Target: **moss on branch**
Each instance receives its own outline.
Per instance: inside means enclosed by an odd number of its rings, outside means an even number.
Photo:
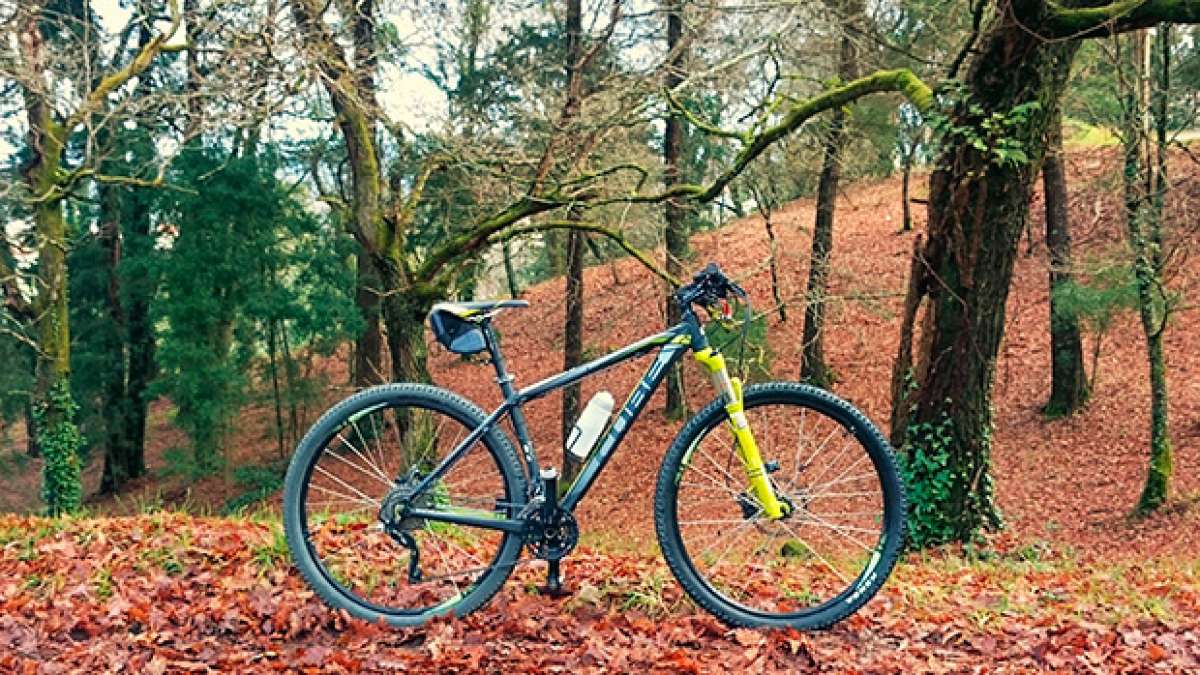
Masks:
[[[811,118],[823,112],[843,106],[872,93],[899,92],[919,110],[926,111],[934,105],[934,94],[930,88],[907,68],[877,72],[832,88],[814,97],[790,105],[779,123],[753,135],[722,131],[718,135],[737,138],[743,141],[743,147],[729,168],[708,185],[678,184],[660,192],[648,194],[637,192],[621,195],[607,195],[579,190],[569,196],[557,194],[528,195],[459,236],[451,238],[435,249],[416,271],[416,280],[423,282],[433,281],[453,261],[482,247],[524,233],[544,230],[573,228],[596,232],[612,238],[628,252],[645,264],[650,260],[627,244],[620,233],[597,225],[583,225],[566,221],[550,221],[514,228],[524,218],[568,206],[590,209],[610,204],[656,204],[672,199],[682,199],[702,203],[715,199],[729,183],[742,173],[750,163],[776,142],[800,128]],[[657,269],[655,273],[672,283],[678,282]],[[598,172],[597,178],[611,172]],[[712,131],[702,125],[702,131]]]
[[[1051,37],[1074,38],[1097,37],[1149,27],[1161,22],[1176,23],[1200,23],[1200,0],[1120,0],[1105,5],[1078,7],[1065,7],[1056,3],[1048,3],[1047,15],[1040,23]]]
[[[817,96],[791,105],[779,123],[762,131],[751,139],[737,156],[732,166],[719,176],[713,183],[694,195],[692,199],[699,202],[707,202],[713,199],[756,158],[777,141],[797,130],[811,118],[823,112],[846,105],[868,94],[884,92],[900,92],[919,110],[924,112],[933,106],[934,96],[931,88],[908,69],[880,71],[833,88]]]

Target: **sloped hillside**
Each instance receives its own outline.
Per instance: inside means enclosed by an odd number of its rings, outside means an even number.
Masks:
[[[1066,420],[1046,421],[1038,412],[1049,390],[1047,265],[1041,232],[1040,198],[1035,198],[1032,252],[1019,258],[1007,314],[1007,329],[996,374],[996,476],[999,499],[1013,533],[1023,540],[1071,547],[1081,555],[1197,554],[1200,507],[1200,319],[1189,300],[1168,329],[1167,342],[1178,499],[1161,514],[1140,522],[1128,519],[1146,469],[1149,401],[1140,329],[1132,312],[1119,316],[1102,343],[1097,390],[1085,412]],[[858,405],[882,426],[888,417],[890,372],[898,337],[899,312],[912,247],[923,228],[923,210],[918,206],[915,233],[900,233],[900,180],[892,179],[847,185],[838,204],[826,354],[838,376],[834,391]],[[94,511],[126,513],[150,506],[171,506],[212,513],[248,488],[233,480],[233,467],[281,462],[269,429],[273,411],[252,405],[241,415],[227,451],[230,471],[198,482],[165,474],[167,451],[186,446],[186,440],[171,424],[170,404],[160,400],[152,408],[149,459],[152,474],[118,498],[92,502]],[[585,540],[623,548],[652,550],[650,506],[654,481],[661,456],[682,423],[663,416],[663,393],[658,393],[581,508]],[[587,269],[584,345],[594,357],[661,328],[663,286],[635,261],[628,259]],[[786,322],[775,311],[768,314],[773,373],[779,380],[796,378],[813,202],[800,199],[775,212],[781,296],[788,302]],[[1077,257],[1085,261],[1122,246],[1117,155],[1108,149],[1076,152],[1068,160]],[[554,374],[562,366],[563,281],[554,280],[526,290],[532,308],[508,312],[497,320],[506,354],[520,385]],[[693,238],[695,268],[713,259],[744,282],[759,309],[774,306],[768,266],[769,244],[761,218],[750,217]],[[499,401],[490,367],[452,355],[431,346],[434,379],[488,407]],[[19,511],[37,509],[38,464],[7,457],[9,489],[0,497],[0,508]],[[551,396],[528,407],[539,450],[545,460],[559,463],[560,398]],[[584,398],[603,387],[620,400],[642,374],[646,361],[620,367],[584,382]],[[1174,175],[1181,181],[1176,213],[1192,213],[1199,189],[1194,165],[1181,157]],[[1181,255],[1170,284],[1190,298],[1200,275],[1195,256]],[[346,394],[344,356],[326,361],[329,403]],[[712,392],[692,364],[685,364],[692,409],[709,401]],[[99,460],[89,468],[90,486],[98,485]],[[309,422],[320,412],[321,404],[307,409]],[[925,181],[914,181],[919,198]]]

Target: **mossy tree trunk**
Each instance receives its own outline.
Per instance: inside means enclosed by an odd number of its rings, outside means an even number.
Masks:
[[[1128,240],[1133,254],[1133,269],[1138,301],[1139,317],[1145,338],[1151,399],[1150,414],[1150,459],[1146,481],[1136,507],[1138,514],[1152,512],[1167,501],[1173,468],[1173,453],[1169,427],[1168,389],[1164,342],[1164,335],[1170,312],[1164,281],[1165,259],[1163,229],[1163,207],[1167,186],[1166,171],[1167,120],[1166,95],[1169,84],[1169,33],[1162,27],[1156,50],[1150,50],[1148,32],[1137,33],[1122,41],[1126,47],[1119,64],[1123,74],[1119,82],[1124,101],[1124,121],[1121,132],[1123,146],[1125,203]]]
[[[363,332],[355,340],[353,379],[352,384],[357,388],[380,384],[383,380],[381,317],[379,296],[382,284],[375,260],[370,251],[360,245],[356,260],[356,278],[355,303],[364,322]]]
[[[382,299],[382,316],[386,329],[388,347],[391,358],[391,376],[395,382],[429,382],[430,378],[427,366],[427,343],[425,337],[425,318],[435,302],[445,292],[432,289],[415,287],[402,279],[395,278],[394,272],[384,271],[382,277],[387,288],[404,289],[387,295]]]
[[[984,30],[965,82],[968,97],[950,113],[952,125],[977,131],[949,136],[930,181],[928,239],[916,254],[922,277],[910,286],[907,306],[925,304],[920,343],[911,372],[900,376],[911,383],[893,402],[894,438],[904,439],[903,457],[914,506],[910,512],[910,539],[917,547],[973,538],[980,529],[997,527],[1003,522],[995,502],[990,469],[993,421],[991,391],[1018,241],[1026,222],[1032,183],[1041,165],[1050,118],[1064,87],[1077,43],[1033,40],[1025,26],[1041,3],[1015,3],[1012,12],[1033,12],[1019,21],[1003,12]],[[1020,106],[1023,113],[1008,132],[1026,153],[1027,161],[1010,161],[994,153],[996,139],[984,140],[987,151],[976,148],[984,120],[994,114],[1007,118]]]
[[[34,212],[34,223],[38,238],[38,296],[35,304],[38,321],[38,344],[40,352],[34,398],[34,415],[39,445],[44,459],[42,496],[51,515],[70,513],[80,507],[82,495],[80,452],[82,441],[75,423],[76,406],[71,395],[70,380],[70,335],[66,255],[67,247],[67,229],[61,201],[54,199],[38,205]],[[60,126],[49,122],[43,129],[38,160],[30,175],[35,194],[42,194],[49,190],[57,173],[61,168],[62,147]]]
[[[25,181],[34,204],[32,217],[38,245],[37,286],[32,315],[36,323],[38,353],[33,408],[37,444],[44,459],[42,494],[51,515],[73,512],[80,506],[82,494],[79,452],[82,441],[75,424],[76,406],[71,396],[70,377],[70,335],[67,268],[68,232],[58,180],[64,170],[63,159],[68,130],[56,120],[43,91],[25,87],[24,94],[28,126],[29,163],[23,168]],[[45,37],[42,32],[40,11],[31,11],[23,17],[20,39],[24,64],[39,73],[44,63]]]
[[[1050,126],[1046,155],[1042,170],[1045,202],[1046,237],[1049,258],[1049,291],[1051,354],[1051,394],[1042,412],[1050,417],[1060,417],[1078,411],[1086,402],[1089,394],[1084,364],[1081,334],[1078,317],[1061,311],[1057,297],[1060,290],[1072,281],[1071,237],[1068,210],[1068,192],[1062,146],[1062,116],[1061,107],[1056,110]]]
[[[45,2],[22,3],[12,20],[16,31],[16,73],[25,108],[28,143],[28,162],[22,167],[37,243],[37,282],[28,316],[35,322],[38,347],[37,374],[32,410],[39,447],[45,460],[43,476],[43,496],[52,515],[76,510],[81,499],[79,448],[83,442],[75,425],[76,406],[71,396],[71,357],[67,257],[70,239],[63,208],[71,182],[81,174],[64,165],[67,141],[107,104],[110,95],[144,72],[164,49],[164,45],[176,34],[183,20],[176,5],[170,4],[170,25],[144,43],[126,63],[98,76],[92,72],[89,89],[78,92],[72,112],[59,116],[54,105],[68,102],[51,98],[61,90],[48,61],[48,37],[44,30],[50,9]],[[5,286],[6,305],[22,305],[22,292]],[[0,264],[0,276],[10,278],[13,271]],[[149,182],[125,176],[127,183]],[[97,167],[75,167],[92,171]]]

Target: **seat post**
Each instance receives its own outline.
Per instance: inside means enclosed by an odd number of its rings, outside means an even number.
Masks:
[[[490,358],[497,375],[497,381],[506,400],[510,398],[516,393],[512,375],[508,372],[506,364],[489,321],[484,321],[481,326]]]
[[[485,321],[481,326],[486,346],[497,375],[497,382],[506,401],[511,401],[517,396],[517,390],[513,383],[514,378],[508,371],[490,322]],[[526,420],[522,409],[518,403],[512,407],[508,417],[518,442],[530,476],[537,476],[539,472],[538,462],[533,447]],[[528,485],[529,493],[528,497],[532,498],[540,489],[540,483],[532,480]]]

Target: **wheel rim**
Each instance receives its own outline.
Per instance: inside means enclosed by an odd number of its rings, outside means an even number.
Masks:
[[[508,535],[501,531],[406,518],[390,533],[379,516],[384,503],[400,503],[396,492],[416,485],[420,472],[426,473],[470,434],[471,426],[451,414],[417,404],[382,404],[351,415],[328,436],[309,464],[300,497],[300,523],[308,552],[326,581],[349,601],[379,613],[398,615],[419,615],[449,611],[484,580],[503,554]],[[497,458],[479,441],[425,494],[416,498],[422,508],[504,516],[510,515],[512,496]],[[418,579],[409,577],[414,553],[402,541],[406,533],[416,543]]]
[[[764,460],[778,465],[769,476],[778,493],[793,507],[791,516],[770,522],[749,491],[733,437],[725,428],[724,414],[702,431],[683,457],[676,479],[675,528],[687,563],[710,590],[744,612],[765,617],[802,616],[819,612],[840,601],[852,600],[871,583],[886,542],[887,502],[873,457],[845,423],[818,410],[786,402],[747,402],[746,412]]]

